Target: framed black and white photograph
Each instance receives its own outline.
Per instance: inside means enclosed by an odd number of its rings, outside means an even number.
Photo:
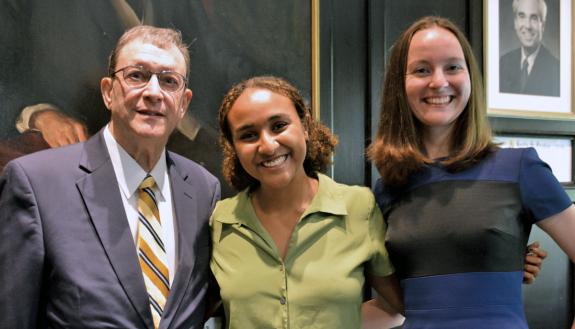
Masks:
[[[573,52],[572,11],[573,10],[571,0],[485,0],[484,16],[485,36],[485,75],[488,106],[490,113],[504,113],[514,115],[564,116],[568,117],[573,116],[573,103],[572,99],[573,83],[573,64],[571,58]]]

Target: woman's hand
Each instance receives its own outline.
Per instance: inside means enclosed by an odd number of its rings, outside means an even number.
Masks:
[[[543,261],[547,256],[547,252],[539,247],[541,246],[538,241],[536,241],[527,246],[527,252],[525,258],[524,270],[523,281],[526,284],[530,284],[534,282],[540,271]]]

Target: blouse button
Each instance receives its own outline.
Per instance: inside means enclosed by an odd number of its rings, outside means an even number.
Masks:
[[[286,301],[287,300],[283,297],[281,297],[280,300],[279,299],[281,305],[285,305]]]

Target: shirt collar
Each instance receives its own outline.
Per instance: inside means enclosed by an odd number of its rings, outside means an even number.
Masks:
[[[319,184],[317,192],[308,208],[303,214],[302,218],[313,213],[320,212],[343,216],[348,215],[343,193],[350,192],[343,189],[341,185],[325,175],[318,173]]]
[[[526,55],[526,53],[523,47],[521,49],[521,57],[520,68],[522,68],[523,63],[525,59],[527,59],[528,67],[528,72],[530,72],[533,66],[535,59],[540,51],[541,45],[539,45],[535,51],[529,55]]]
[[[104,130],[104,138],[114,169],[120,190],[128,200],[135,193],[142,181],[148,174],[125,150],[115,139],[109,130],[109,125]],[[170,187],[167,184],[167,167],[165,149],[161,153],[160,158],[149,173],[154,179],[157,185],[160,199],[164,199],[166,194],[166,189]]]
[[[341,188],[341,185],[337,183],[330,178],[322,174],[318,174],[319,183],[318,190],[311,203],[302,215],[302,219],[314,213],[322,212],[342,217],[348,214],[343,194],[347,191]],[[237,206],[232,210],[212,220],[227,224],[243,224],[249,226],[256,225],[257,218],[249,197],[248,188],[234,197],[237,198]]]

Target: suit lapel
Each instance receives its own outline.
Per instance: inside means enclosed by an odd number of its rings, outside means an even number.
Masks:
[[[173,161],[168,155],[168,168],[171,185],[178,239],[177,238],[178,262],[177,271],[171,288],[170,293],[164,312],[162,327],[168,328],[173,320],[187,290],[188,283],[190,282],[194,266],[195,252],[193,232],[197,231],[197,222],[194,216],[196,213],[196,206],[194,196],[196,192],[192,185],[187,182],[189,176],[181,174]]]
[[[77,181],[76,185],[83,199],[101,243],[123,289],[147,328],[153,328],[153,322],[150,311],[147,293],[138,261],[134,242],[130,231],[115,174],[105,144],[102,131],[85,143],[84,152],[81,159],[80,166],[89,173]]]

